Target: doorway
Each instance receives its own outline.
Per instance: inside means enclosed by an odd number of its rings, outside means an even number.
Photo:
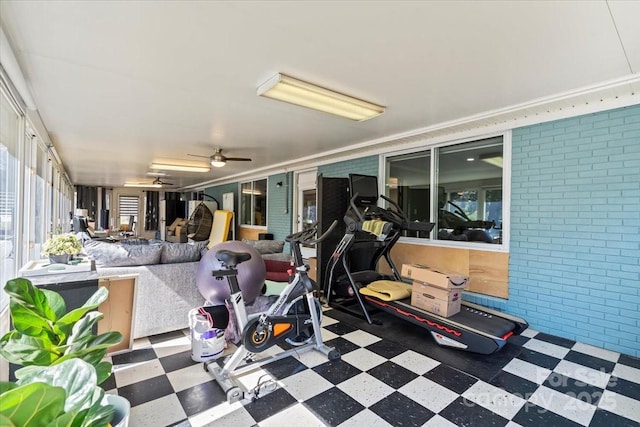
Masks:
[[[293,228],[295,232],[301,231],[312,224],[317,221],[317,169],[295,172],[295,214]],[[303,258],[307,259],[316,256],[316,251],[315,246],[307,247],[303,245],[302,250]]]

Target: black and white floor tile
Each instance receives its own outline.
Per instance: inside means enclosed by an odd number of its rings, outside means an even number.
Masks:
[[[202,364],[192,361],[188,330],[136,340],[133,352],[111,356],[115,373],[102,385],[107,392],[124,396],[132,403],[130,427],[189,426],[277,427],[288,426],[541,426],[640,426],[640,359],[530,330],[509,343],[497,356],[480,356],[435,346],[425,334],[425,344],[418,345],[402,336],[390,340],[385,325],[362,329],[349,322],[342,314],[330,310],[324,313],[322,334],[327,344],[340,349],[341,360],[329,361],[318,352],[309,352],[270,363],[243,378],[243,383],[251,388],[268,378],[274,381],[263,387],[264,395],[258,399],[228,404],[225,395]]]

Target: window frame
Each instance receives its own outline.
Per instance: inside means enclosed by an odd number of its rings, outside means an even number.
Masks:
[[[267,229],[269,217],[268,212],[269,177],[259,177],[249,180],[238,182],[239,204],[239,226],[246,228]],[[265,204],[264,213],[265,216],[264,225],[255,225],[255,200],[256,198],[254,194],[251,195],[251,203],[250,212],[251,224],[244,223],[245,213],[245,206],[243,198],[243,186],[247,184],[251,185],[250,191],[255,191],[255,184],[260,181],[264,181],[265,185],[264,204]]]
[[[463,248],[486,251],[509,252],[510,228],[511,169],[511,159],[512,133],[510,129],[499,132],[487,134],[479,134],[458,139],[439,141],[420,141],[410,148],[381,154],[379,166],[379,188],[385,189],[387,184],[387,169],[388,161],[394,157],[428,151],[430,163],[429,167],[430,187],[430,206],[437,206],[437,187],[439,167],[438,162],[438,149],[460,144],[469,143],[489,138],[502,137],[503,155],[502,180],[502,208],[503,212],[502,229],[502,243],[491,244],[480,242],[476,242],[445,240],[440,240],[435,237],[438,231],[436,226],[432,231],[429,238],[401,237],[398,242],[422,245],[455,248]],[[385,200],[379,199],[378,204],[382,207],[387,207]],[[487,189],[479,186],[478,191],[484,191]],[[437,218],[431,219],[437,222]]]
[[[129,226],[130,222],[130,216],[134,216],[134,223],[136,226],[139,222],[140,211],[141,205],[141,198],[139,194],[118,194],[118,222],[117,226],[119,230],[124,225]],[[127,201],[131,202],[131,208],[133,205],[132,203],[135,198],[135,214],[130,213],[133,212],[128,205]],[[122,217],[126,215],[128,220],[124,223],[122,221]],[[130,232],[133,230],[126,230]],[[95,217],[93,221],[96,221]]]
[[[54,232],[66,232],[69,228],[66,209],[70,209],[72,201],[72,187],[64,169],[53,154],[51,146],[37,131],[31,120],[25,113],[25,109],[7,77],[0,68],[0,97],[2,101],[0,108],[8,114],[7,118],[16,120],[13,134],[6,133],[7,141],[3,141],[3,151],[6,142],[6,166],[10,166],[2,178],[7,180],[3,189],[7,194],[4,209],[11,208],[11,226],[13,231],[11,250],[2,260],[2,284],[12,277],[16,277],[20,268],[29,261],[41,258],[40,248],[43,242]],[[0,292],[0,313],[7,308],[9,299],[3,288]],[[37,203],[41,214],[37,224],[34,214],[26,215],[34,212]],[[54,191],[55,182],[59,182],[60,194]],[[60,181],[54,181],[54,174],[60,174]],[[36,185],[40,185],[42,191],[36,192]],[[40,175],[37,173],[40,160]],[[59,205],[62,209],[53,209]]]

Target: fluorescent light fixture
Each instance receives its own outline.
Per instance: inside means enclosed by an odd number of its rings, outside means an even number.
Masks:
[[[210,168],[206,166],[181,165],[169,164],[155,163],[150,164],[150,169],[161,170],[168,170],[190,172],[209,172]]]
[[[371,103],[305,82],[280,73],[278,73],[258,87],[257,95],[282,101],[358,121],[362,121],[370,119],[381,114],[385,111],[385,107]]]
[[[480,156],[480,160],[500,168],[503,168],[503,158],[502,153],[490,153],[492,154],[488,154],[482,155]]]
[[[162,188],[162,185],[158,184],[148,183],[150,184],[129,183],[125,183],[124,186],[125,187],[130,187],[149,188]]]

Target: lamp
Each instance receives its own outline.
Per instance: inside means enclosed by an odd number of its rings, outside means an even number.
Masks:
[[[205,166],[183,165],[165,164],[157,163],[153,163],[150,165],[150,169],[163,170],[168,170],[190,172],[209,172],[210,168]]]
[[[487,154],[484,154],[479,157],[481,161],[488,163],[497,167],[502,168],[503,166],[503,158],[502,153],[491,153]]]
[[[212,159],[210,162],[210,164],[214,167],[220,168],[221,167],[225,166],[226,162],[224,161]]]
[[[278,73],[257,88],[257,95],[282,101],[358,121],[364,121],[379,115],[385,111],[385,107],[371,103],[299,80],[283,74]]]

